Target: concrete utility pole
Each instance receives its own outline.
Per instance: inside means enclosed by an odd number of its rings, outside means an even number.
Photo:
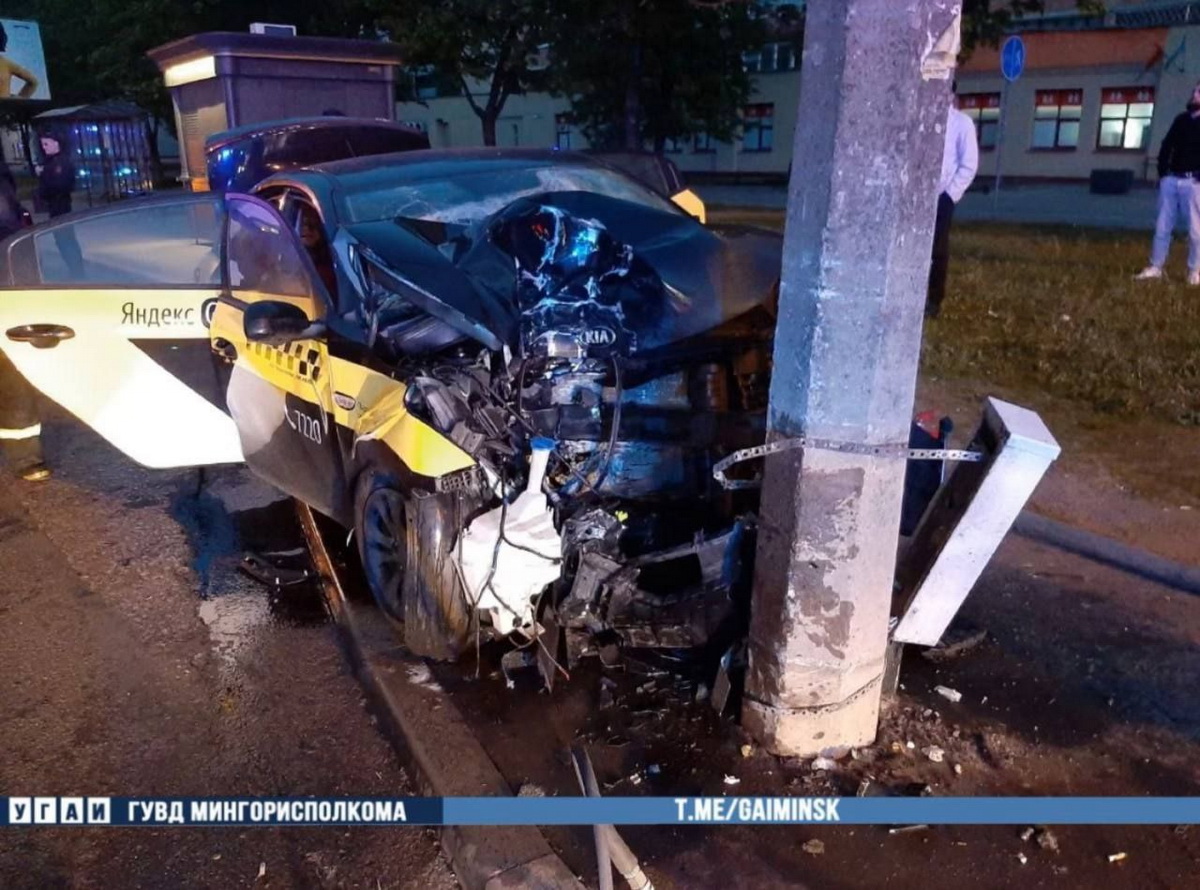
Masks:
[[[821,443],[766,457],[742,723],[770,750],[785,755],[812,755],[829,746],[868,744],[876,735],[897,545],[906,448],[911,420],[945,128],[958,39],[960,0],[814,0],[808,5],[799,111],[789,196],[767,441],[806,437]]]

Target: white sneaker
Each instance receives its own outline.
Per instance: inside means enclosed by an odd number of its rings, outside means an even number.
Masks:
[[[1155,280],[1164,278],[1163,270],[1157,266],[1149,265],[1134,276],[1134,280]]]
[[[1200,270],[1190,270],[1187,277],[1187,284],[1191,286],[1200,286]]]

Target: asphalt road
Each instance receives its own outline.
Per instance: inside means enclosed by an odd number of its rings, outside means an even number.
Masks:
[[[243,547],[284,550],[301,545],[289,505],[238,467],[210,472],[201,491],[198,471],[159,472],[137,468],[73,421],[48,422],[44,439],[55,477],[42,485],[25,485],[0,472],[0,659],[5,677],[0,687],[0,793],[11,795],[239,795],[398,796],[415,791],[375,724],[314,590],[296,589],[277,599],[236,570]],[[429,890],[458,887],[430,831],[419,829],[79,829],[6,829],[0,836],[0,888],[139,888],[178,887],[417,888]]]

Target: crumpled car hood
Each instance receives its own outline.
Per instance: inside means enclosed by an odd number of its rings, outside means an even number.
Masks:
[[[490,347],[499,341],[518,353],[540,326],[572,327],[597,340],[620,339],[619,347],[629,354],[653,350],[706,332],[768,301],[780,276],[782,238],[774,233],[744,228],[708,229],[692,218],[647,207],[595,193],[574,191],[542,194],[520,200],[470,227],[408,219],[353,224],[346,229],[404,282],[415,288],[422,308]]]

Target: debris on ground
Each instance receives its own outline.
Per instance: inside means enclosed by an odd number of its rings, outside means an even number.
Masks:
[[[1123,852],[1116,852],[1118,853],[1109,854],[1107,858],[1109,863],[1114,863],[1122,861],[1127,858],[1127,853]]]
[[[926,830],[930,827],[926,824],[915,824],[913,825],[895,827],[888,830],[889,835],[896,835],[910,833]]]
[[[962,764],[956,763],[953,765],[953,769],[956,775],[963,775],[963,769]]]
[[[728,786],[734,786],[740,784],[741,779],[731,775],[726,774],[723,780],[724,784]]]
[[[924,650],[922,656],[932,662],[939,663],[955,659],[975,648],[986,640],[988,631],[984,630],[953,644]]]
[[[261,861],[256,878],[257,879],[261,879],[265,877],[267,869],[265,861]]]
[[[524,783],[519,787],[516,797],[546,797],[546,792],[542,787],[534,783]]]
[[[940,763],[944,761],[945,752],[943,749],[937,746],[929,746],[922,751],[928,759],[935,763]]]
[[[741,756],[744,758],[748,758],[752,756],[753,749],[751,744],[743,744],[740,749]]]
[[[1019,837],[1022,842],[1027,842],[1034,836],[1035,830],[1033,827],[1027,827],[1021,832]]]
[[[514,649],[504,654],[501,659],[501,670],[504,675],[507,688],[514,689],[516,685],[512,675],[523,668],[536,667],[536,652],[528,649]]]
[[[1035,838],[1037,843],[1040,848],[1057,854],[1060,850],[1058,839],[1050,829],[1046,828],[1042,828],[1036,833]]]
[[[830,758],[822,756],[818,756],[812,761],[811,768],[815,771],[828,771],[836,769],[837,765],[836,761]]]
[[[1017,858],[1021,865],[1026,865],[1028,861],[1027,856],[1023,853],[1017,853]]]
[[[940,685],[935,687],[935,692],[944,698],[954,703],[959,703],[962,699],[962,693],[952,688]]]
[[[843,760],[852,755],[852,749],[848,746],[834,746],[825,748],[819,752],[820,756],[828,758],[837,761]]]
[[[646,767],[646,774],[650,776],[655,776],[661,774],[661,767],[657,764],[651,764]]]
[[[602,677],[599,701],[599,708],[604,709],[610,707],[614,704],[614,691],[617,687],[616,683],[607,677]]]
[[[816,839],[812,839],[805,842],[801,847],[804,852],[814,856],[822,855],[825,851],[825,846],[822,840]]]

